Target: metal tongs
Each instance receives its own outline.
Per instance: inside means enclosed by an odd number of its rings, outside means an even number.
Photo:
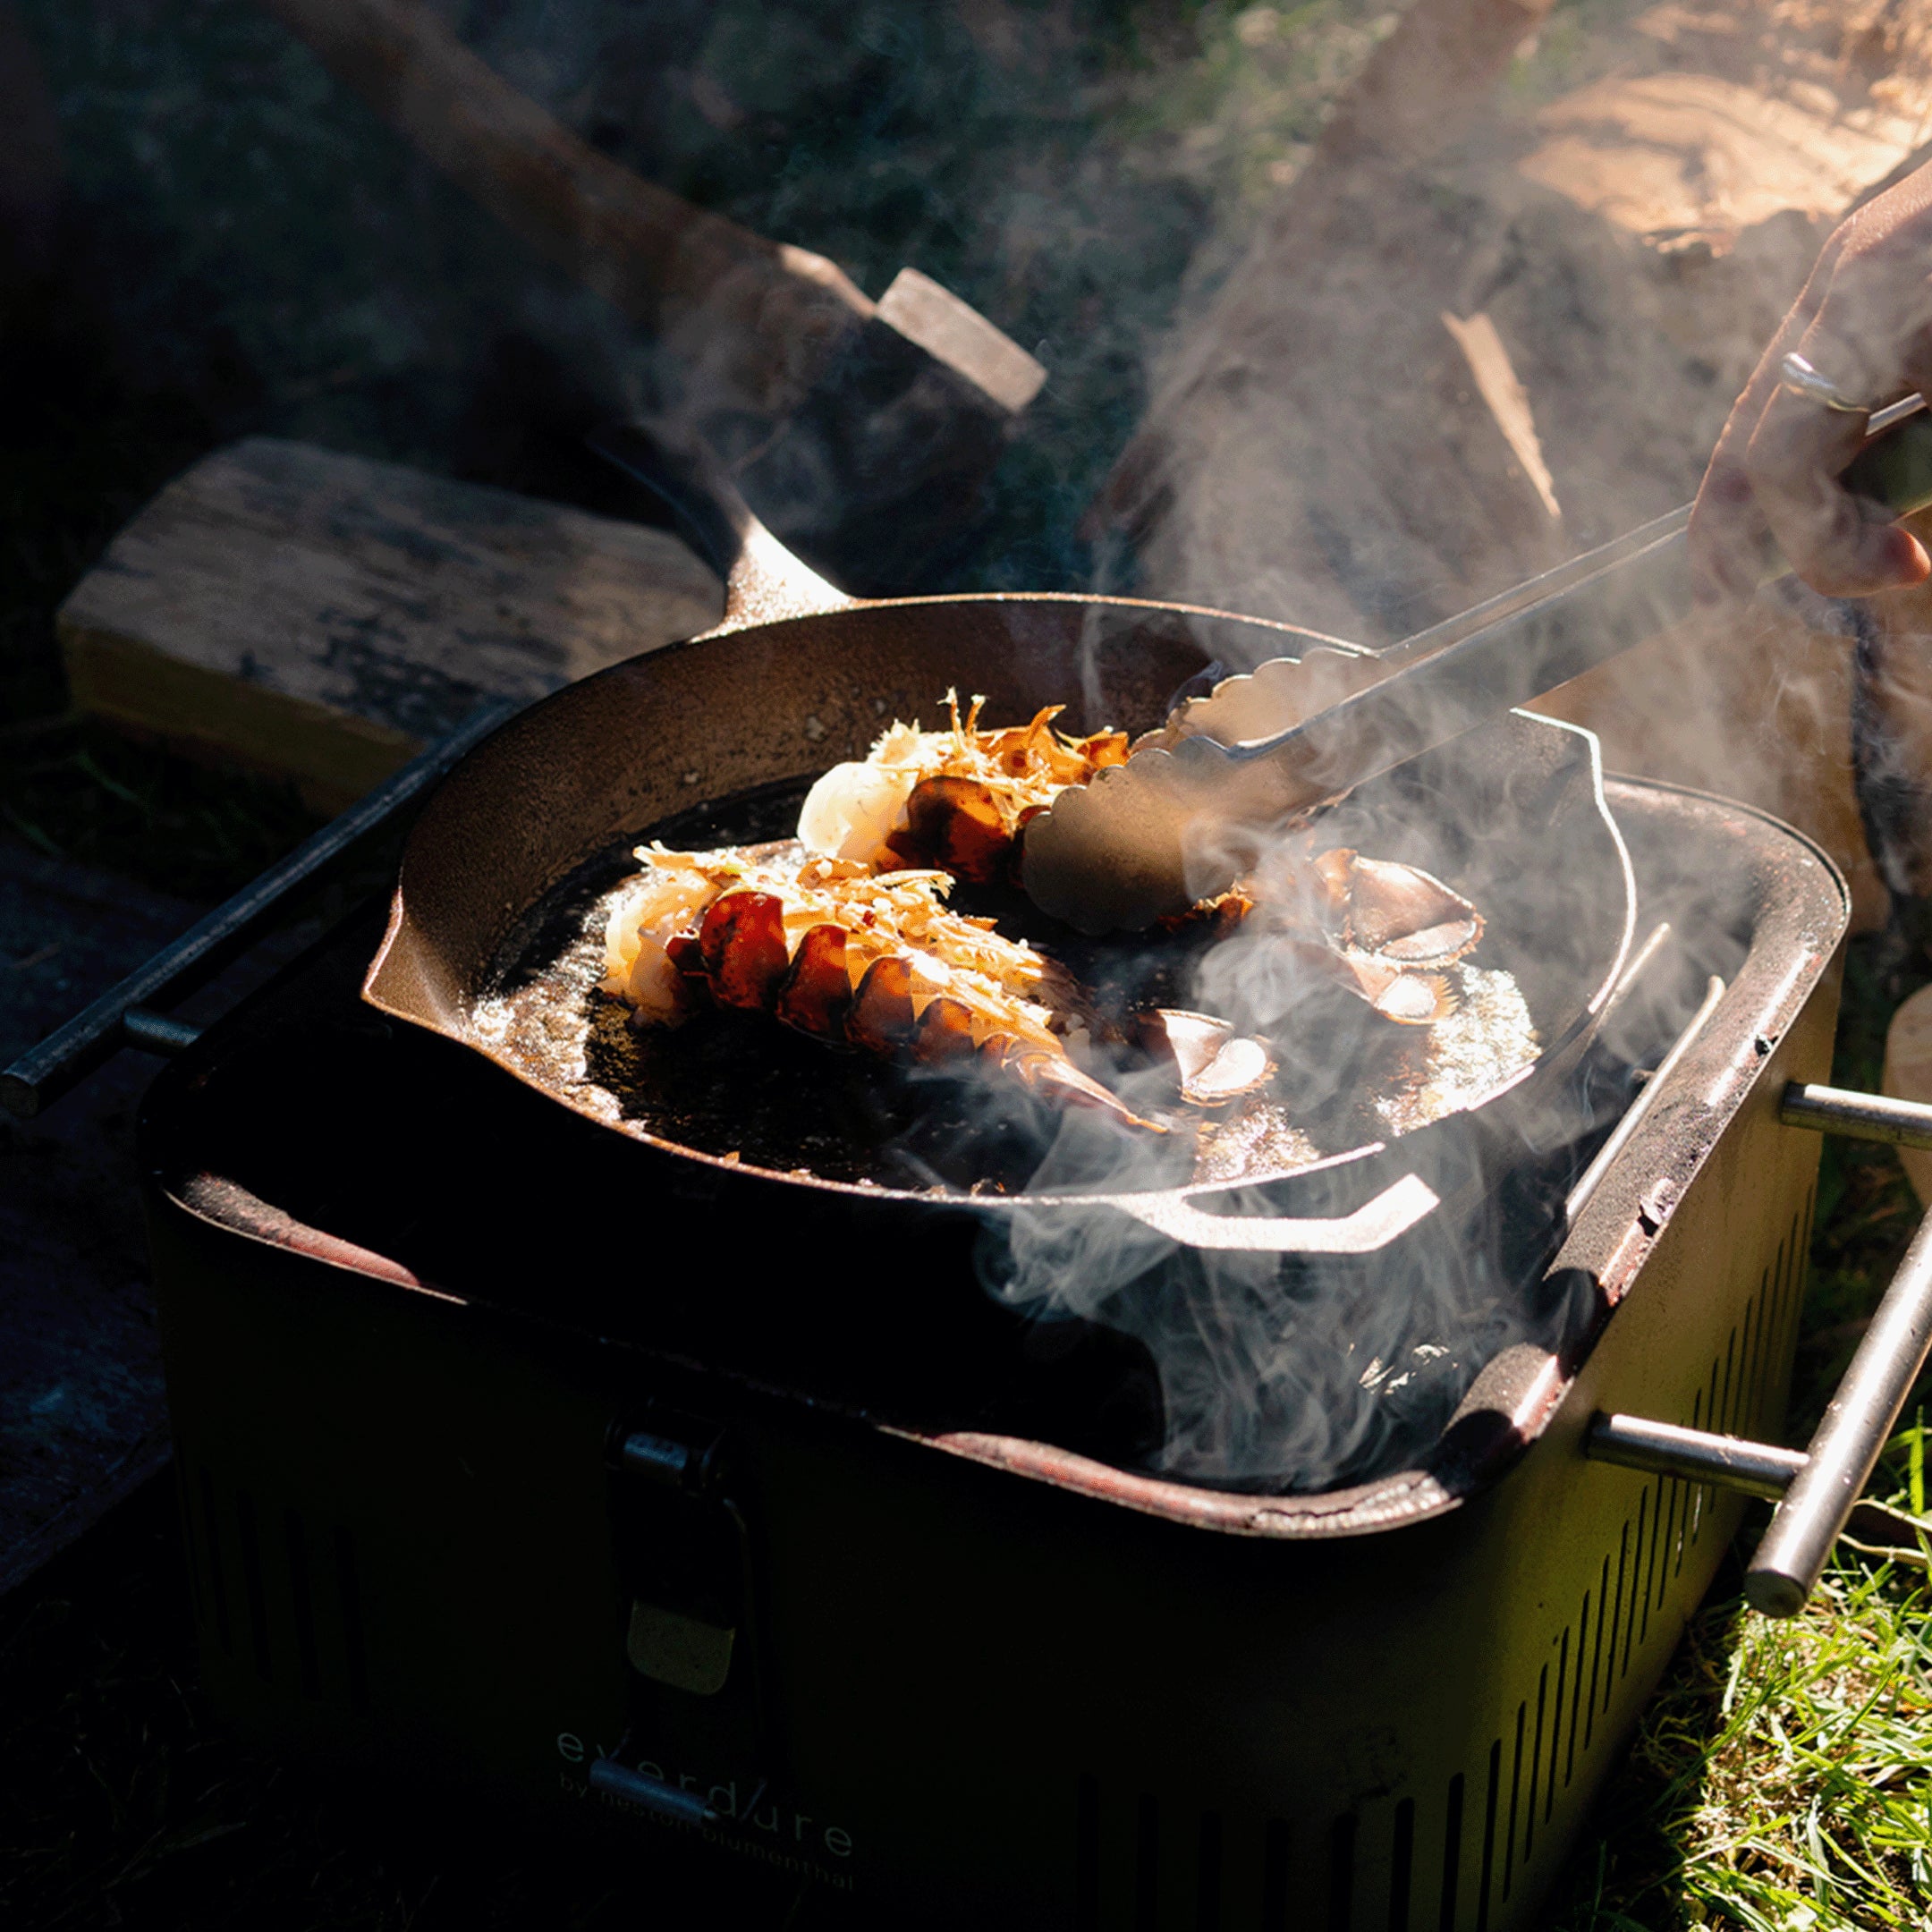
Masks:
[[[1294,817],[1550,691],[1685,618],[1694,607],[1687,545],[1688,505],[1377,654],[1312,650],[1300,658],[1276,658],[1185,704],[1093,784],[1063,792],[1026,830],[1026,890],[1037,904],[1089,934],[1140,928],[1229,887]],[[1917,396],[1873,413],[1870,440],[1845,474],[1848,486],[1900,517],[1932,504],[1932,419]],[[1767,580],[1787,568],[1775,553],[1767,559]]]

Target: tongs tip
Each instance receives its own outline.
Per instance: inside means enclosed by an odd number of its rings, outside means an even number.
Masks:
[[[1126,764],[1102,771],[1090,784],[1066,789],[1026,829],[1023,866],[1025,888],[1033,903],[1089,936],[1143,928],[1162,916],[1184,911],[1193,902],[1185,874],[1182,801],[1167,779],[1174,760],[1163,750],[1141,750]]]

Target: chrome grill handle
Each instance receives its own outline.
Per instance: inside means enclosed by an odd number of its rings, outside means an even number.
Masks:
[[[1780,1119],[1785,1124],[1849,1138],[1932,1150],[1932,1105],[1810,1083],[1789,1082],[1780,1103]]]
[[[1751,1606],[1767,1616],[1790,1617],[1802,1609],[1863,1490],[1932,1348],[1932,1214],[1928,1214],[1917,1232],[1804,1453],[1628,1416],[1598,1414],[1592,1421],[1583,1449],[1591,1459],[1778,1499],[1772,1521],[1746,1571],[1745,1595]],[[1780,1118],[1786,1125],[1932,1150],[1932,1105],[1793,1081],[1781,1097]]]
[[[1622,1414],[1598,1413],[1593,1419],[1585,1444],[1585,1453],[1592,1459],[1649,1473],[1658,1473],[1766,1498],[1782,1498],[1803,1470],[1808,1459],[1804,1453],[1690,1428]]]
[[[1932,1215],[1924,1218],[1810,1441],[1804,1469],[1793,1479],[1746,1572],[1746,1596],[1753,1606],[1769,1615],[1791,1616],[1801,1609],[1864,1487],[1932,1347]]]

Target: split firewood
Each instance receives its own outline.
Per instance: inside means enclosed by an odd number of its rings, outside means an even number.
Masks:
[[[320,809],[340,809],[491,698],[525,703],[616,661],[708,629],[723,610],[723,589],[709,570],[668,532],[293,442],[254,437],[207,456],[141,510],[65,600],[56,619],[70,686],[78,707],[133,733],[163,740],[201,758],[287,777]]]
[[[505,225],[654,336],[676,369],[682,425],[737,457],[740,485],[780,536],[825,547],[843,523],[857,532],[843,578],[858,589],[966,514],[1008,435],[1046,377],[1038,362],[968,304],[918,271],[904,267],[876,305],[835,264],[810,250],[767,239],[642,179],[596,150],[497,75],[418,0],[258,0],[442,172]],[[801,491],[801,478],[830,477],[830,489]]]
[[[1538,18],[1535,8],[1417,0],[1358,79],[1219,294],[1169,349],[1148,413],[1097,509],[1131,534],[1153,592],[1293,620],[1374,645],[1404,635],[1688,500],[1734,397],[1837,218],[1914,163],[1932,99],[1932,18],[1890,14],[1877,39],[1842,7],[1753,1],[1723,16],[1662,7],[1637,19],[1585,84],[1517,110],[1497,85]],[[1917,640],[1932,630],[1932,599],[1878,607],[1879,642],[1862,650],[1766,606],[1729,626],[1707,621],[1578,681],[1546,708],[1600,732],[1609,766],[1739,795],[1793,820],[1824,842],[1853,880],[1860,923],[1883,919],[1886,891],[1865,842],[1856,778],[1910,767],[1932,789],[1932,730],[1912,749]],[[1932,815],[1918,813],[1915,852],[1885,861],[1932,877]],[[1438,51],[1462,35],[1468,51],[1453,62]]]
[[[1888,1028],[1881,1088],[1885,1096],[1923,1104],[1932,1103],[1932,987],[1926,987],[1911,996],[1897,1008]],[[1932,1208],[1932,1152],[1901,1148],[1899,1153],[1902,1165],[1921,1204]]]

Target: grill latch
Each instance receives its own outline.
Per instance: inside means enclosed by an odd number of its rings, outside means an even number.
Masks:
[[[652,1414],[646,1426],[614,1431],[609,1456],[614,1482],[615,1556],[620,1583],[629,1597],[624,1649],[631,1674],[631,1717],[615,1751],[591,1767],[591,1786],[650,1810],[687,1822],[712,1825],[726,1822],[704,1797],[635,1767],[645,1740],[672,1715],[669,1707],[689,1698],[717,1701],[715,1720],[705,1728],[719,1750],[749,1753],[758,1769],[741,1816],[750,1816],[768,1790],[772,1748],[762,1659],[755,1625],[755,1570],[751,1534],[743,1512],[730,1492],[726,1437],[716,1427],[691,1418]]]
[[[717,1493],[722,1437],[714,1434],[700,1448],[666,1434],[639,1428],[620,1436],[615,1461],[628,1495],[621,1506],[619,1557],[623,1583],[631,1595],[626,1640],[627,1659],[640,1675],[691,1694],[710,1697],[724,1690],[743,1607],[747,1539],[743,1520],[732,1502]]]

